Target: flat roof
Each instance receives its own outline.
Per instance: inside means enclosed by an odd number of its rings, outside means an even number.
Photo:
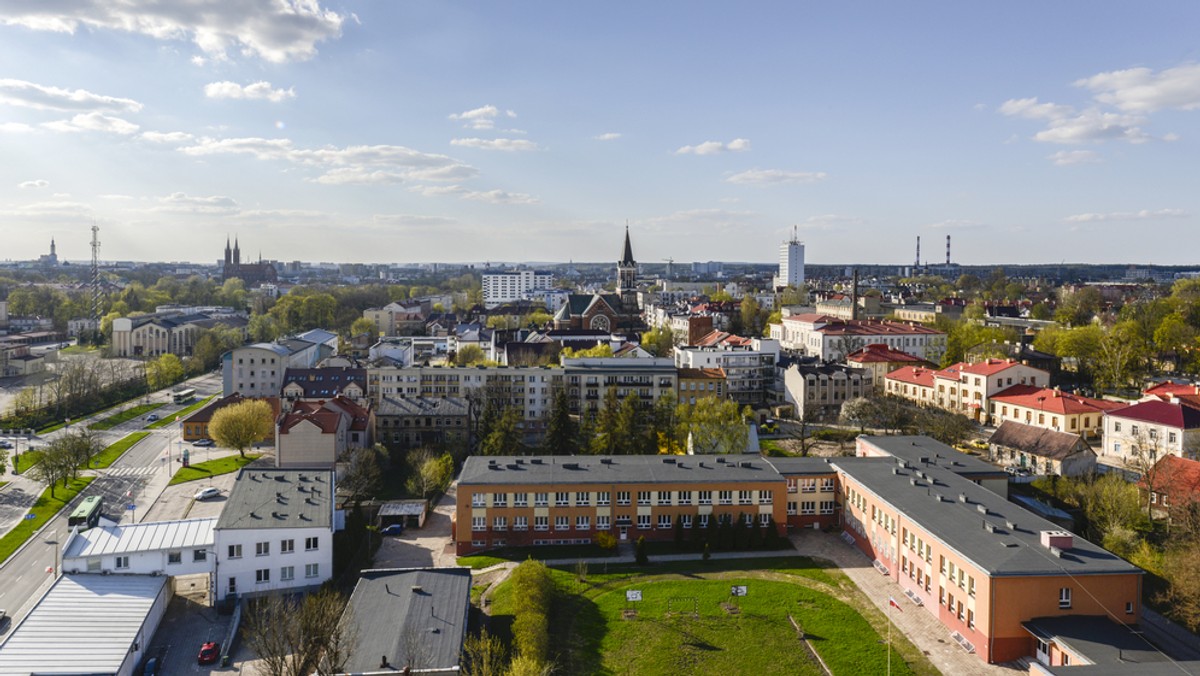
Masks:
[[[1001,469],[985,461],[962,452],[948,445],[926,436],[908,435],[904,436],[865,436],[859,438],[879,450],[914,464],[920,463],[925,458],[961,476],[978,478],[982,475],[999,475],[1007,479],[1006,473]]]
[[[564,484],[581,483],[610,484],[619,483],[712,483],[782,481],[782,476],[761,457],[736,455],[676,456],[471,456],[466,459],[459,480],[460,485]]]
[[[892,458],[848,458],[834,460],[834,465],[857,483],[991,576],[1123,574],[1142,574],[1143,570],[1075,534],[1072,548],[1057,556],[1041,544],[1041,531],[1063,531],[1061,526],[1044,519],[949,469],[932,464],[912,463]],[[995,532],[988,531],[984,524],[990,524]]]
[[[1108,668],[1094,673],[1128,673],[1132,670],[1142,673],[1141,665],[1170,664],[1171,660],[1145,638],[1137,625],[1122,625],[1103,616],[1076,616],[1068,616],[1035,618],[1022,623],[1024,628],[1037,638],[1057,643],[1079,656],[1093,662],[1095,667]],[[1182,671],[1172,666],[1174,673],[1199,673],[1194,670]]]
[[[156,600],[170,578],[163,576],[78,574],[60,577],[0,647],[0,674],[116,674],[121,669]]]
[[[397,672],[410,665],[414,671],[454,671],[458,666],[466,629],[472,577],[469,568],[426,568],[418,569],[367,570],[362,572],[348,603],[347,610],[356,628],[355,641],[349,652],[351,656],[341,670],[348,673],[387,673],[381,666],[381,657]],[[407,654],[410,650],[416,654],[411,657]]]
[[[63,553],[63,559],[71,558],[200,547],[211,547],[215,541],[213,531],[218,518],[201,518],[184,520],[95,527],[75,534],[71,536]]]
[[[806,474],[819,475],[836,473],[836,468],[831,464],[834,458],[816,457],[765,457],[764,461],[770,465],[782,475],[797,475]]]
[[[422,514],[428,506],[426,500],[399,500],[397,501],[390,501],[381,505],[378,512],[378,516],[382,517],[389,516],[418,516]]]
[[[293,469],[253,469],[243,468],[238,474],[216,525],[216,529],[307,528],[332,528],[332,516],[334,492],[333,475],[332,471]]]

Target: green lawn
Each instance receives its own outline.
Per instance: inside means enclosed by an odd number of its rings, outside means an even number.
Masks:
[[[9,483],[9,482],[4,481],[0,481],[0,488],[1,488]]]
[[[20,453],[18,461],[18,474],[24,474],[33,466],[40,462],[42,453],[39,451],[36,450],[32,451],[25,451]]]
[[[80,492],[90,484],[94,477],[80,477],[69,482],[67,488],[55,486],[55,494],[52,498],[48,487],[34,504],[30,511],[37,517],[33,519],[24,519],[7,534],[0,538],[0,562],[5,561],[40,528],[52,518]]]
[[[112,444],[94,457],[89,466],[94,469],[102,469],[107,468],[113,464],[119,457],[133,446],[150,435],[150,432],[142,431],[138,431],[130,434],[118,441]]]
[[[156,403],[152,404],[144,404],[138,405],[103,419],[89,425],[88,429],[101,431],[110,429],[120,424],[134,419],[149,413],[159,408],[165,404],[162,403]]]
[[[244,458],[238,455],[193,464],[189,467],[179,469],[172,478],[169,485],[205,479],[224,474],[235,472],[259,457],[262,454],[247,454]]]
[[[541,560],[592,558],[612,556],[616,554],[616,550],[605,550],[594,544],[586,545],[556,545],[500,548],[480,555],[460,557],[457,560],[458,565],[478,569],[505,562],[520,562],[530,558]]]
[[[216,395],[212,395],[186,407],[175,413],[166,416],[159,420],[146,425],[144,429],[156,429],[164,427],[190,415],[204,406],[214,399]]]
[[[62,348],[59,352],[61,354],[69,354],[71,355],[96,353],[100,352],[100,348],[95,346],[85,346],[74,344],[66,348]]]
[[[888,651],[876,629],[850,605],[835,597],[859,593],[843,577],[826,571],[825,565],[806,557],[788,557],[665,564],[639,568],[590,564],[586,581],[580,583],[572,570],[550,569],[558,591],[550,619],[553,659],[566,673],[637,674],[729,673],[821,675],[821,669],[800,644],[787,616],[799,622],[809,637],[809,643],[835,674],[885,674]],[[514,606],[510,585],[503,583],[493,592],[491,608],[496,634],[506,637]],[[897,646],[919,663],[910,668],[895,649],[892,653],[892,672],[897,675],[938,673],[901,635],[894,634]],[[736,599],[735,612],[729,590],[734,584],[748,586],[748,596]],[[625,590],[641,590],[643,602],[626,603]],[[636,609],[636,617],[625,618],[625,609]]]

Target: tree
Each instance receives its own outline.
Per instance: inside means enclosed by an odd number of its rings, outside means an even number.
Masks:
[[[263,669],[272,676],[301,676],[308,673],[310,668],[315,665],[319,674],[340,673],[348,660],[357,630],[353,619],[346,610],[346,599],[333,589],[323,589],[305,597],[301,600],[280,594],[273,594],[255,599],[245,620],[244,636],[248,644],[261,660]]]
[[[669,326],[663,325],[641,334],[641,347],[649,352],[655,357],[667,357],[671,355],[674,345],[674,335]]]
[[[601,343],[591,348],[583,349],[570,348],[570,347],[563,348],[560,354],[562,358],[605,358],[614,356],[611,346],[607,343]]]
[[[483,363],[486,359],[483,349],[478,345],[472,344],[468,344],[463,346],[455,353],[454,364],[458,366],[472,366]]]
[[[528,558],[511,572],[510,580],[516,605],[512,630],[517,657],[530,660],[537,664],[546,664],[549,656],[549,615],[554,588],[550,574],[544,563]]]
[[[1156,599],[1169,609],[1171,617],[1192,632],[1200,631],[1200,568],[1197,564],[1200,559],[1200,540],[1193,539],[1181,543],[1167,553],[1163,563],[1163,575],[1169,583],[1165,591]]]
[[[373,338],[379,336],[379,330],[374,321],[366,317],[361,317],[353,322],[350,327],[350,336],[367,335]]]
[[[1095,376],[1098,387],[1122,388],[1141,375],[1147,355],[1147,345],[1138,338],[1135,327],[1130,322],[1122,322],[1113,326],[1101,339]]]
[[[788,286],[782,291],[779,302],[781,306],[793,306],[806,304],[808,299],[808,292],[806,287],[802,286],[800,287]]]
[[[427,497],[431,493],[445,491],[453,478],[454,466],[453,458],[446,452],[437,457],[429,459],[422,463],[419,472],[422,489],[422,498]]]
[[[1074,290],[1067,287],[1060,288],[1060,298],[1055,317],[1056,321],[1067,326],[1076,327],[1089,323],[1101,307],[1103,300],[1099,290],[1093,286],[1085,286]]]
[[[465,639],[463,647],[463,661],[462,668],[464,676],[504,676],[507,659],[504,643],[497,637],[490,635],[485,627],[479,634],[471,634]]]
[[[863,397],[858,398],[850,399],[843,403],[840,412],[840,418],[844,423],[858,426],[860,434],[865,433],[867,424],[875,417],[874,402],[870,399]]]
[[[58,443],[53,443],[42,449],[40,461],[29,470],[29,474],[36,480],[47,485],[51,493],[52,498],[55,494],[55,486],[58,481],[62,482],[64,488],[75,470],[76,464],[70,451],[65,445]]]
[[[208,427],[209,436],[219,445],[238,450],[243,459],[247,448],[270,437],[274,431],[274,416],[270,404],[263,400],[246,400],[219,409],[213,415]]]
[[[697,400],[695,405],[681,405],[682,410],[680,416],[690,435],[691,441],[690,445],[694,453],[701,454],[718,453],[723,454],[743,452],[747,445],[748,431],[745,418],[749,413],[740,410],[737,404],[731,400],[714,397],[704,397]]]
[[[384,451],[383,447],[377,444],[374,448],[351,448],[344,452],[341,459],[343,467],[338,478],[338,487],[350,495],[350,501],[356,503],[362,499],[376,494],[381,487],[382,477],[381,461]]]
[[[649,562],[648,554],[646,548],[645,536],[639,536],[635,543],[635,560],[638,565],[646,566]]]
[[[480,450],[483,455],[500,456],[507,456],[520,454],[523,448],[519,425],[522,419],[520,410],[514,407],[507,407],[500,413],[497,421],[488,434],[482,441]]]
[[[548,455],[574,455],[579,453],[579,430],[570,413],[570,399],[565,387],[557,387],[554,391],[552,402],[552,408],[549,415],[546,432],[543,438],[542,451]]]
[[[148,386],[152,391],[166,388],[183,379],[185,374],[185,370],[182,362],[178,356],[170,353],[160,355],[155,359],[148,361],[146,365],[146,375]]]
[[[255,314],[250,317],[247,329],[251,340],[258,342],[269,342],[273,341],[281,335],[282,331],[279,321],[274,315],[266,314]]]

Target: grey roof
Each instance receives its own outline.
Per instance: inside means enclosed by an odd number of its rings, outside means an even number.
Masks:
[[[1062,527],[1038,516],[947,468],[933,464],[907,463],[902,467],[900,461],[886,458],[848,458],[834,460],[833,465],[950,548],[992,576],[1112,574],[1143,573],[1141,569],[1076,535],[1073,547],[1058,557],[1040,543],[1040,531],[1061,531]],[[995,532],[989,532],[984,524],[992,525]]]
[[[578,483],[612,484],[617,483],[681,483],[782,481],[781,475],[763,459],[755,457],[749,459],[739,456],[605,456],[495,456],[491,457],[471,456],[466,459],[459,480],[459,485],[496,485]]]
[[[1118,673],[1129,673],[1132,669],[1144,674],[1138,665],[1171,662],[1166,656],[1144,638],[1138,625],[1121,625],[1103,616],[1086,616],[1075,615],[1037,618],[1021,623],[1031,634],[1043,640],[1055,642],[1101,667],[1119,666],[1122,670]],[[1183,672],[1175,669],[1174,673],[1200,673],[1194,670]]]
[[[982,475],[997,475],[1007,477],[1003,470],[987,462],[961,452],[943,443],[925,436],[868,436],[863,439],[876,447],[894,456],[915,464],[927,457],[959,475],[978,479]]]
[[[166,576],[78,574],[61,576],[26,617],[12,631],[0,648],[0,674],[114,674],[119,672],[151,611],[155,601],[169,580]]]
[[[333,473],[328,470],[264,469],[244,469],[240,470],[216,525],[215,529],[310,528],[332,528],[332,518],[334,491]]]
[[[332,398],[344,392],[351,384],[355,384],[365,393],[367,389],[366,382],[366,369],[343,367],[320,367],[316,368],[289,368],[285,370],[283,381],[284,388],[291,384],[295,384],[303,390],[305,398]]]
[[[424,512],[428,505],[425,500],[399,500],[387,502],[380,506],[378,513],[379,517],[402,516],[418,516]]]
[[[63,559],[81,557],[212,546],[214,542],[213,529],[217,521],[216,517],[175,521],[153,522],[97,527],[71,535],[63,553]]]
[[[1012,421],[1004,421],[989,439],[987,443],[1017,449],[1041,457],[1063,460],[1079,452],[1088,452],[1089,448],[1079,435],[1034,426]]]
[[[466,568],[375,570],[363,571],[349,601],[347,610],[356,628],[356,639],[344,669],[348,673],[389,673],[380,667],[382,656],[397,673],[407,666],[422,670],[452,671],[458,665],[465,632],[470,601],[471,571]],[[410,665],[408,653],[410,649],[415,654]]]
[[[441,398],[429,397],[399,398],[383,397],[376,411],[376,416],[412,416],[419,415],[442,416],[456,416],[467,415],[470,403],[464,398],[451,397]]]
[[[836,473],[836,468],[831,465],[833,458],[815,457],[767,457],[763,459],[782,475],[819,475]]]

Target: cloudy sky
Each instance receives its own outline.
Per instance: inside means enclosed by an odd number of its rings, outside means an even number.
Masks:
[[[1076,261],[1181,264],[1196,262],[1200,223],[1200,3],[1190,0],[1139,5],[1101,1],[973,3],[489,2],[274,0],[124,0],[0,0],[0,259],[32,259],[57,238],[60,257],[84,260],[92,222],[100,225],[103,259],[214,261],[233,234],[248,255],[285,260],[377,262],[519,260],[616,260],[624,223],[630,223],[637,259],[770,261],[795,225],[813,263],[908,263],[920,234],[928,260],[942,258],[945,235],[954,235],[954,260],[966,264]]]

